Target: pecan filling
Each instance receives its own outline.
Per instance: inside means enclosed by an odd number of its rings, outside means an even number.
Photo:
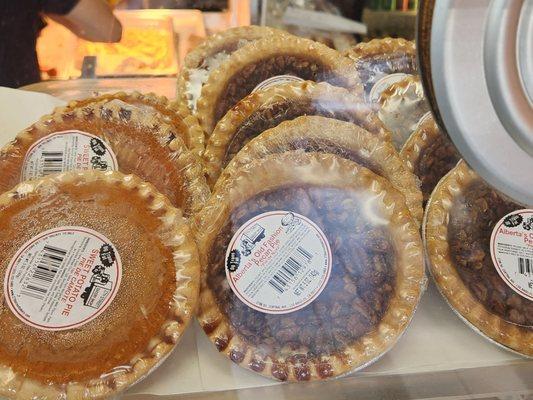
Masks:
[[[394,290],[396,277],[394,248],[389,233],[384,227],[372,224],[363,213],[356,193],[347,190],[329,187],[294,186],[261,193],[233,210],[230,220],[220,232],[210,254],[207,283],[214,294],[218,305],[234,329],[243,340],[275,358],[281,350],[298,350],[308,358],[319,360],[321,355],[342,354],[343,350],[363,336],[376,329],[387,309]],[[272,210],[291,210],[306,216],[315,222],[323,231],[328,239],[333,255],[333,267],[327,286],[313,302],[304,308],[289,314],[265,314],[252,309],[239,300],[228,285],[224,269],[226,249],[233,235],[240,226],[255,215]]]
[[[304,59],[299,57],[288,55],[278,55],[280,56],[271,57],[246,66],[236,73],[228,82],[224,91],[224,95],[218,101],[215,110],[215,120],[218,121],[225,115],[228,110],[253,91],[256,86],[267,79],[279,75],[291,75],[299,77],[303,79],[318,82],[323,81],[342,86],[344,79],[332,72],[331,67],[324,65],[320,61],[311,59]]]
[[[365,93],[369,93],[376,82],[384,76],[395,73],[417,74],[417,66],[416,57],[404,54],[405,53],[395,53],[389,54],[376,55],[359,59],[356,64],[361,80],[364,84]]]
[[[491,259],[490,250],[490,237],[495,224],[504,216],[512,211],[523,207],[503,198],[481,181],[477,181],[464,190],[464,197],[456,198],[451,213],[448,234],[448,240],[453,261],[461,278],[469,288],[471,292],[484,306],[488,311],[497,315],[509,322],[530,327],[533,326],[533,303],[515,292],[504,282],[498,274]]]
[[[280,124],[281,122],[294,119],[300,116],[309,115],[316,115],[351,122],[356,122],[349,110],[339,109],[339,105],[336,101],[328,102],[327,100],[313,101],[294,101],[286,100],[262,108],[248,117],[236,131],[231,140],[227,148],[224,163],[225,168],[231,159],[250,141],[266,130],[273,128]],[[321,149],[317,145],[313,152]],[[357,161],[351,157],[344,157],[352,160]],[[329,152],[331,151],[321,150],[322,152]],[[332,153],[338,153],[337,150]]]
[[[445,134],[441,134],[429,144],[423,150],[414,168],[414,173],[420,178],[422,185],[423,201],[424,207],[434,188],[442,177],[448,173],[457,163],[461,157],[450,139]]]

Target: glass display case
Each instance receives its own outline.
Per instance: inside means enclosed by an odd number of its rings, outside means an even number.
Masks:
[[[532,1],[460,0],[231,0],[225,1],[127,0],[106,2],[123,31],[117,43],[92,42],[68,23],[69,16],[40,15],[47,21],[36,42],[41,81],[17,88],[0,88],[0,299],[0,397],[28,399],[290,399],[533,399],[533,191],[531,187],[533,120],[533,5]]]

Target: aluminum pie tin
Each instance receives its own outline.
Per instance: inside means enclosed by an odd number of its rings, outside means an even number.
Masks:
[[[533,0],[527,0],[430,0],[421,2],[418,31],[419,60],[425,88],[439,123],[444,127],[465,159],[482,178],[497,189],[519,203],[533,204],[533,191],[529,174],[524,172],[533,170]]]

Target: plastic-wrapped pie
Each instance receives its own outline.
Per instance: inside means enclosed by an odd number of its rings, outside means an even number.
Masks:
[[[392,347],[407,327],[416,307],[425,284],[422,249],[418,227],[406,206],[404,198],[389,182],[353,162],[331,154],[287,152],[255,160],[227,179],[198,216],[195,227],[202,266],[199,320],[204,330],[219,350],[237,364],[274,379],[294,381],[318,380],[337,376],[367,366]]]
[[[91,104],[107,101],[119,100],[133,106],[136,106],[146,111],[158,113],[164,122],[172,126],[174,135],[182,139],[186,146],[194,152],[199,155],[204,151],[204,135],[197,119],[188,112],[185,105],[183,105],[178,102],[170,102],[166,97],[158,96],[153,93],[144,94],[135,91],[130,93],[121,92],[110,94],[106,94],[95,97],[72,101],[68,104],[68,108],[81,108]]]
[[[425,205],[437,183],[457,164],[461,157],[457,150],[448,136],[440,131],[432,116],[430,116],[422,121],[417,129],[410,137],[403,147],[400,154],[411,171],[420,179],[422,192]]]
[[[266,131],[246,145],[232,160],[223,172],[215,187],[215,191],[229,177],[254,160],[273,154],[296,150],[311,152],[334,154],[345,159],[353,161],[390,181],[395,188],[405,196],[406,204],[415,220],[421,225],[423,216],[422,197],[417,178],[406,166],[390,142],[384,140],[354,124],[320,116],[303,116],[292,120],[283,122],[276,127]]]
[[[425,244],[432,274],[439,289],[452,307],[469,325],[486,337],[508,349],[529,357],[533,357],[533,256],[531,232],[533,221],[533,212],[507,199],[492,189],[462,161],[440,181],[430,198],[427,206],[424,225]]]
[[[377,102],[382,91],[388,87],[393,83],[408,76],[413,75],[418,73],[415,43],[401,38],[386,38],[382,39],[375,39],[368,42],[358,44],[344,53],[344,55],[355,61],[359,75],[363,83],[367,95],[373,102]]]
[[[193,316],[198,298],[200,268],[196,246],[182,213],[152,186],[131,175],[126,176],[118,172],[83,171],[60,174],[23,183],[0,196],[0,287],[2,295],[0,316],[0,396],[21,399],[91,399],[107,397],[121,392],[145,376],[165,359],[176,345]]]
[[[189,216],[200,209],[209,195],[209,191],[203,175],[203,169],[198,157],[186,148],[182,140],[178,138],[171,125],[165,124],[157,114],[115,99],[98,103],[90,103],[80,107],[59,109],[52,115],[46,116],[32,126],[18,134],[13,141],[0,150],[0,191],[7,191],[21,181],[70,170],[119,170],[124,173],[132,173],[151,183],[160,191],[169,198],[173,205],[184,210],[185,215]]]
[[[390,132],[393,141],[399,151],[412,133],[420,126],[420,124],[428,118],[432,118],[429,104],[425,97],[422,84],[419,77],[415,76],[410,76],[392,84],[381,93],[379,100],[380,105],[378,113],[379,118]]]
[[[186,105],[190,113],[196,113],[196,104],[201,92],[203,86],[207,81],[211,72],[218,67],[221,63],[229,58],[233,52],[249,43],[259,39],[276,35],[288,35],[284,32],[273,28],[256,26],[245,26],[232,28],[215,34],[208,37],[199,45],[186,55],[183,66],[178,77],[177,90],[177,97],[181,104]]]
[[[218,121],[235,105],[249,94],[255,91],[266,89],[277,84],[307,80],[318,82],[324,81],[333,85],[347,88],[357,95],[361,89],[353,62],[336,51],[324,45],[306,39],[289,36],[283,37],[273,36],[250,43],[233,53],[230,58],[222,63],[216,70],[212,71],[207,82],[204,86],[197,104],[198,108],[197,116],[204,131],[210,135]]]
[[[213,185],[221,171],[242,147],[249,141],[266,130],[277,126],[280,122],[304,115],[318,115],[352,122],[359,125],[383,139],[389,140],[390,136],[375,113],[373,107],[364,102],[361,97],[352,94],[346,89],[330,85],[325,82],[316,83],[309,81],[277,85],[273,87],[250,94],[230,110],[226,114],[218,123],[215,129],[209,138],[204,155],[209,183]]]

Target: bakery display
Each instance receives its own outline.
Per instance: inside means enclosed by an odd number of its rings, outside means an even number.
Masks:
[[[417,224],[406,207],[404,197],[386,180],[353,162],[331,154],[286,152],[267,156],[249,163],[226,179],[197,218],[195,228],[202,266],[199,322],[218,350],[239,365],[277,380],[306,381],[330,378],[359,369],[374,361],[393,346],[408,325],[425,285],[422,246]]]
[[[484,336],[510,350],[529,357],[533,357],[533,293],[528,294],[527,279],[531,272],[528,260],[520,262],[528,253],[530,246],[519,237],[528,235],[530,219],[522,217],[519,211],[525,207],[510,201],[491,188],[462,161],[440,181],[430,198],[426,210],[424,226],[424,238],[431,271],[438,288],[451,306],[463,320]],[[518,237],[523,245],[511,245],[508,238],[501,239],[506,255],[512,259],[512,271],[495,267],[506,257],[494,252],[494,246],[500,234]],[[517,278],[526,283],[526,289],[521,292],[506,280]],[[524,253],[519,252],[525,247]]]
[[[204,86],[197,104],[197,115],[201,125],[209,137],[218,122],[229,110],[250,93],[282,83],[307,80],[318,82],[327,82],[335,86],[345,87],[355,94],[361,93],[360,86],[353,62],[336,51],[316,42],[306,39],[289,36],[285,37],[281,40],[276,35],[247,44],[235,52],[216,69],[211,72],[208,80]]]
[[[448,136],[439,129],[432,116],[427,116],[419,125],[416,131],[414,132],[403,146],[400,154],[409,168],[421,181],[421,188],[425,205],[437,183],[457,164],[461,157],[457,150]]]
[[[182,139],[187,147],[199,155],[204,151],[204,135],[196,118],[187,111],[185,105],[175,101],[171,102],[165,97],[150,93],[145,94],[136,91],[128,92],[108,93],[93,97],[72,101],[68,103],[68,108],[74,109],[86,107],[88,105],[108,101],[119,100],[130,105],[152,113],[157,113],[165,123],[171,125],[173,129],[173,134]]]
[[[353,161],[390,181],[393,186],[405,196],[407,206],[413,217],[417,222],[421,223],[423,214],[422,203],[422,196],[416,176],[408,169],[390,142],[383,139],[354,124],[318,116],[303,116],[295,119],[283,122],[276,127],[265,131],[258,137],[250,142],[232,159],[224,170],[215,187],[224,185],[225,180],[253,161],[271,155],[295,150],[331,154]]]
[[[32,126],[18,134],[16,138],[0,150],[0,191],[9,190],[21,181],[73,169],[90,170],[119,170],[125,173],[132,173],[151,183],[160,191],[169,198],[173,205],[183,209],[184,213],[188,216],[199,210],[209,195],[209,191],[202,173],[202,167],[196,155],[188,150],[171,125],[164,123],[157,114],[117,99],[109,100],[56,110],[54,114],[46,116]]]
[[[213,185],[221,171],[246,143],[266,130],[275,127],[280,123],[304,115],[318,115],[354,123],[364,128],[384,140],[388,140],[390,135],[376,115],[375,110],[360,97],[352,94],[346,89],[333,86],[325,82],[317,83],[309,81],[282,84],[250,94],[243,99],[220,120],[208,140],[204,156],[209,184]]]
[[[180,339],[193,316],[198,296],[200,270],[196,246],[181,211],[177,209],[151,185],[132,175],[127,176],[115,171],[85,171],[60,174],[23,183],[0,196],[0,282],[3,301],[0,310],[0,395],[18,399],[41,398],[95,399],[116,395],[144,377],[167,357]]]

